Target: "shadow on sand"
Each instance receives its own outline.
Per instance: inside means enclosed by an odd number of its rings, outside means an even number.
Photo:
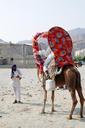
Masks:
[[[60,110],[61,105],[57,105],[59,104],[55,105],[56,112],[54,112],[58,114],[56,115],[66,115],[68,118],[68,116],[70,112],[69,110],[62,110],[62,107]],[[80,108],[75,108],[75,110],[73,116],[73,120],[78,120],[82,122],[85,122],[85,117],[82,118],[81,119],[79,115],[80,113]],[[34,103],[28,103],[24,102],[23,104],[27,104],[31,106],[42,107],[43,107],[43,103],[38,103],[32,102]],[[51,104],[47,103],[46,106],[47,107],[51,107]],[[84,106],[83,115],[85,116],[85,108]],[[53,113],[50,112],[46,112],[45,114],[49,114],[49,115]],[[75,119],[74,117],[75,115]],[[58,110],[58,108],[59,108],[59,109]]]

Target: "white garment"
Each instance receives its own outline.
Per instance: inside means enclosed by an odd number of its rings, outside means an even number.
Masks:
[[[54,58],[54,53],[52,51],[48,56],[46,60],[45,61],[43,69],[45,73],[48,69],[48,67],[51,62]]]
[[[43,69],[44,71],[44,72],[48,70],[48,67],[51,62],[54,58],[54,54],[51,49],[48,43],[48,39],[46,38],[41,37],[43,36],[39,36],[38,40],[36,41],[38,41],[39,49],[40,49],[38,54],[40,55],[42,59],[45,58],[46,58]]]
[[[43,35],[39,36],[37,40],[39,48],[39,49],[44,50],[46,50],[47,49],[49,45],[48,44],[48,39],[47,38],[43,38],[42,36]]]
[[[38,54],[41,56],[42,59],[45,58],[50,54],[51,50],[48,43],[48,39],[46,38],[41,37],[43,36],[39,36],[37,42],[38,40],[39,52]]]
[[[18,101],[22,100],[21,99],[20,94],[20,87],[21,83],[20,85],[20,79],[16,77],[19,76],[21,77],[21,74],[19,69],[15,71],[14,70],[14,75],[12,79],[12,84],[14,91],[15,95],[15,99]]]

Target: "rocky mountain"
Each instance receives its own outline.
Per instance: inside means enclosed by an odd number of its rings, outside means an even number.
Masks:
[[[78,28],[68,31],[70,35],[72,38],[73,42],[85,41],[85,28]]]
[[[0,44],[4,44],[9,42],[3,41],[5,40],[0,39]]]
[[[80,50],[81,50],[85,49],[85,28],[75,28],[77,29],[70,30],[69,33],[73,41],[73,46],[75,51]]]

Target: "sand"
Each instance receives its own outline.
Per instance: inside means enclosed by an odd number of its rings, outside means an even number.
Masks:
[[[71,106],[71,99],[70,94],[68,90],[62,90],[64,89],[57,90],[56,88],[55,95],[55,106],[56,112],[52,114],[51,111],[51,92],[48,92],[48,98],[46,108],[46,114],[41,114],[41,112],[43,104],[43,90],[40,83],[39,82],[36,75],[36,69],[21,69],[21,71],[23,75],[23,77],[21,81],[21,97],[23,104],[13,104],[14,98],[14,94],[13,89],[11,84],[10,73],[10,69],[0,69],[0,117],[0,128],[85,128],[85,118],[81,119],[79,117],[79,111],[80,105],[78,101],[73,117],[73,120],[69,120],[67,119]],[[85,66],[83,66],[78,68],[81,74],[82,84],[84,96],[85,98]],[[85,115],[85,104],[84,106],[84,117]],[[78,100],[79,102],[79,97]]]

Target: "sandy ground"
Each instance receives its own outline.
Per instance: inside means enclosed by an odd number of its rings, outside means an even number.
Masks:
[[[36,69],[21,69],[22,74],[23,72],[23,77],[21,81],[21,96],[23,103],[24,104],[13,104],[14,98],[14,94],[13,89],[11,84],[10,73],[10,69],[0,69],[0,116],[3,116],[1,117],[0,118],[0,128],[85,128],[85,118],[81,119],[79,117],[79,111],[80,105],[78,101],[78,103],[73,116],[73,120],[69,120],[67,119],[71,106],[71,101],[70,92],[69,94],[68,90],[61,90],[63,89],[57,90],[56,88],[55,95],[55,109],[58,111],[52,114],[50,113],[51,109],[51,92],[48,92],[48,98],[46,107],[46,111],[47,113],[43,115],[43,114],[40,113],[43,105],[43,90],[39,82],[38,81],[36,74]],[[82,80],[82,84],[84,96],[85,96],[85,66],[83,66],[79,68],[79,70],[81,74]],[[85,104],[84,106],[84,117],[85,115]],[[78,100],[79,102],[79,97]]]

